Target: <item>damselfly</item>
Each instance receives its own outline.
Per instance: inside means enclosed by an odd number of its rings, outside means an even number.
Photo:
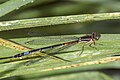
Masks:
[[[61,47],[64,46],[62,47],[66,46],[70,46],[78,43],[85,42],[88,44],[89,44],[89,46],[94,48],[96,48],[90,45],[94,44],[95,46],[95,42],[97,39],[98,41],[101,36],[99,33],[93,32],[92,34],[83,36],[79,38],[76,40],[72,41],[59,44],[49,46],[36,49],[29,51],[18,54],[11,56],[11,58],[16,58],[21,57],[26,55],[33,54],[37,52],[43,51],[47,49],[53,49],[53,48],[61,46]],[[82,46],[82,50],[80,55],[83,53],[84,49],[84,47],[86,44]]]

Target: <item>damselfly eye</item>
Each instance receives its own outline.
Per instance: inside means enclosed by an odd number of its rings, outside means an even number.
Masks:
[[[98,39],[102,36],[98,33],[96,33],[96,40],[100,40]]]
[[[99,39],[101,36],[99,33],[93,32],[92,35],[95,40],[99,40]]]

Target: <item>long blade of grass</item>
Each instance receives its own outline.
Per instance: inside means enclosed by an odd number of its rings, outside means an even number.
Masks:
[[[66,16],[50,17],[42,18],[26,19],[20,20],[6,21],[0,22],[0,31],[9,30],[18,29],[25,28],[29,28],[39,26],[48,26],[62,24],[78,23],[88,22],[97,21],[105,20],[116,19],[120,19],[120,12],[115,12],[117,13],[108,13],[92,14],[76,15]]]
[[[0,17],[3,16],[8,13],[14,10],[18,9],[23,6],[29,3],[34,2],[34,0],[10,0],[8,1],[7,1],[4,3],[0,5]]]

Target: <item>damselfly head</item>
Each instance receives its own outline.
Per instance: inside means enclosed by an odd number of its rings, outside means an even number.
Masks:
[[[101,36],[99,33],[93,32],[92,35],[95,40],[99,40],[99,39]]]

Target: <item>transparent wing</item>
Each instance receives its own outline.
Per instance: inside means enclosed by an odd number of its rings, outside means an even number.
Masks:
[[[51,58],[58,59],[64,61],[71,62],[71,61],[64,59],[60,57],[54,55],[56,54],[63,50],[68,48],[76,44],[75,42],[74,44],[72,44],[65,46],[60,47],[54,50],[55,49],[50,49],[49,51],[49,49],[45,51],[44,50],[44,54],[46,54],[46,56],[43,56],[39,58],[35,59],[34,59],[27,61],[28,62],[24,64],[28,66],[37,62],[48,57],[53,57]],[[42,51],[42,53],[43,53],[43,52]]]
[[[48,54],[47,55],[39,58],[30,60],[25,63],[26,66],[28,66],[38,62],[40,62],[40,60],[46,59],[48,57],[53,57],[53,58],[58,60],[58,59],[63,61],[72,62],[70,61],[57,56]]]
[[[73,37],[69,37],[59,36],[53,36],[55,37],[52,36],[50,37],[38,37],[37,39],[33,39],[26,42],[24,43],[26,44],[35,45],[39,45],[52,44],[63,42],[66,42],[76,40],[79,38],[74,36]]]

